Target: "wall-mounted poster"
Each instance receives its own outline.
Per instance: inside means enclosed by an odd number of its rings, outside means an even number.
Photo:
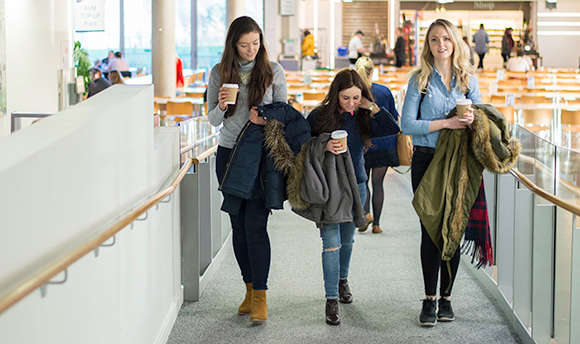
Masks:
[[[295,14],[295,0],[280,0],[280,15],[283,16],[294,16]]]
[[[105,27],[105,0],[74,0],[74,23],[75,31],[80,32],[100,31],[104,31]]]
[[[6,41],[5,18],[5,0],[0,0],[0,116],[6,115]]]

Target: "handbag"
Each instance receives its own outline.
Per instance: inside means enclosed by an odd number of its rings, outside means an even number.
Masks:
[[[410,136],[398,132],[397,137],[397,150],[399,161],[399,166],[410,166],[412,158],[413,151],[413,147]]]

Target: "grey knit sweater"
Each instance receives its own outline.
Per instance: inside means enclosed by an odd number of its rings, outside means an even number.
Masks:
[[[250,114],[247,101],[248,93],[247,85],[241,83],[240,86],[235,114],[227,118],[224,118],[225,111],[220,110],[218,104],[218,96],[219,90],[222,84],[219,73],[219,64],[212,68],[209,79],[208,92],[208,112],[209,122],[214,126],[218,126],[223,123],[220,133],[219,145],[228,148],[233,148],[237,137],[248,120]],[[272,83],[266,90],[261,105],[277,102],[287,102],[287,88],[286,81],[282,67],[277,62],[271,62],[273,73],[273,79]],[[250,73],[254,65],[253,61],[250,63],[241,65],[240,72]]]

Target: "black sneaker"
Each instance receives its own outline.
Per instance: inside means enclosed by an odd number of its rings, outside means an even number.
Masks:
[[[444,322],[449,322],[455,320],[454,312],[453,311],[450,300],[445,299],[441,297],[438,301],[438,308],[437,317],[439,321]]]
[[[347,279],[339,279],[339,286],[338,284],[339,290],[339,300],[341,303],[345,303],[347,304],[352,303],[353,300],[352,293],[349,286]]]
[[[435,300],[427,299],[423,299],[422,309],[419,318],[419,324],[424,327],[432,327],[437,323],[436,311],[435,313],[436,307]]]

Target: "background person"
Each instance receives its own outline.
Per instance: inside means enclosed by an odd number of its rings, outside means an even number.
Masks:
[[[315,48],[314,42],[314,38],[312,34],[309,30],[304,30],[304,38],[302,42],[301,49],[303,58],[306,57],[314,58],[315,56],[314,48]]]
[[[118,71],[114,70],[110,72],[109,73],[109,80],[111,84],[111,85],[120,84],[125,84],[123,76]]]
[[[114,57],[111,61],[110,59],[107,69],[108,73],[109,72],[116,70],[124,76],[126,76],[126,73],[130,73],[129,71],[130,67],[128,62],[123,57],[122,52],[118,51],[114,53]]]
[[[508,27],[505,31],[502,39],[501,54],[504,62],[505,64],[508,60],[510,56],[512,50],[514,46],[514,41],[512,35],[512,28]]]
[[[472,40],[475,44],[475,52],[479,55],[479,60],[477,68],[483,70],[484,68],[483,62],[485,54],[488,52],[489,36],[484,28],[484,24],[482,22],[478,31],[474,35]]]
[[[371,139],[371,145],[364,156],[366,174],[372,181],[373,190],[372,197],[367,180],[366,187],[366,192],[367,196],[364,205],[366,225],[358,229],[363,233],[371,222],[373,224],[372,229],[372,233],[380,233],[383,231],[380,226],[380,218],[384,202],[384,179],[389,166],[398,166],[397,151],[397,135],[381,137]],[[370,89],[376,104],[390,113],[397,122],[399,115],[395,107],[394,99],[392,94],[388,87],[375,83],[371,82],[374,65],[372,61],[369,57],[363,56],[356,61],[355,68],[366,86]],[[371,198],[372,200],[372,216],[370,209]]]
[[[405,43],[405,41],[403,37],[401,28],[397,28],[396,31],[397,39],[395,44],[394,51],[396,62],[396,67],[401,67],[405,64],[406,60]]]
[[[369,50],[363,46],[362,39],[364,34],[361,30],[357,30],[349,42],[348,49],[348,55],[350,63],[354,65],[356,62],[356,60],[364,54],[369,52]]]
[[[412,74],[403,106],[402,129],[405,134],[412,135],[414,147],[411,170],[412,188],[415,193],[433,157],[441,129],[466,129],[474,120],[472,107],[464,116],[467,121],[460,121],[457,116],[447,118],[448,113],[455,108],[455,99],[468,97],[474,105],[482,102],[477,80],[472,74],[473,66],[469,64],[468,50],[462,42],[457,29],[448,20],[438,19],[432,23],[427,31],[419,68]],[[442,261],[440,249],[436,245],[423,225],[421,223],[421,242],[420,253],[425,291],[425,297],[419,317],[420,326],[434,326],[437,321],[453,321],[455,317],[450,301],[452,288],[457,272],[460,256],[459,247],[450,261]],[[438,304],[436,305],[437,285],[440,271],[441,281]]]
[[[248,122],[257,125],[264,125],[265,121],[257,112],[258,105],[287,101],[287,88],[283,70],[277,62],[270,62],[264,43],[262,30],[254,20],[245,16],[236,18],[231,24],[228,30],[223,54],[220,63],[212,68],[209,79],[208,92],[208,115],[210,123],[214,126],[223,125],[220,132],[216,161],[216,173],[220,182],[224,180],[226,165],[230,159],[236,139]],[[238,308],[238,315],[250,314],[250,321],[257,323],[267,320],[266,290],[270,264],[271,251],[267,228],[268,217],[271,210],[266,208],[264,194],[258,185],[254,185],[255,194],[249,199],[245,199],[225,193],[222,209],[228,212],[232,226],[232,240],[234,251],[246,288],[246,295],[242,303]],[[221,86],[226,83],[235,83],[240,85],[235,105],[227,105],[228,90]],[[236,178],[243,179],[244,175],[237,175]]]
[[[88,93],[87,97],[90,97],[94,95],[111,86],[111,83],[106,79],[102,77],[101,71],[97,68],[92,68],[89,70],[89,74],[91,81],[88,86]]]

